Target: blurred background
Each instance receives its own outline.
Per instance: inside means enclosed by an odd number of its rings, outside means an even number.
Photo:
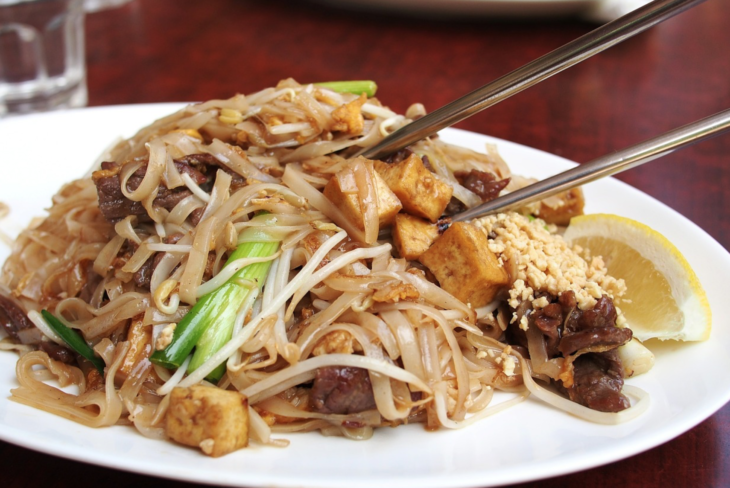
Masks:
[[[409,0],[391,1],[391,8],[377,8],[380,3],[351,0],[303,1],[271,0],[133,0],[122,6],[86,15],[89,106],[117,104],[201,100],[257,91],[290,76],[301,83],[347,79],[370,79],[379,83],[378,99],[398,112],[419,101],[430,111],[594,29],[599,23],[585,18],[602,5],[602,1],[550,0],[455,1],[473,8],[449,12],[449,0],[425,2],[430,8],[418,8],[419,2]],[[730,29],[730,1],[710,0],[531,88],[457,125],[462,128],[518,142],[580,162],[584,162],[719,111],[730,106]],[[722,189],[730,187],[730,173],[726,169],[727,137],[713,140],[673,155],[672,160],[639,168],[619,176],[692,218],[726,247],[730,247],[730,221],[711,222],[708,214],[730,207]],[[698,154],[704,155],[695,179],[714,186],[700,190],[698,183],[681,175],[684,166],[692,165]],[[676,193],[705,196],[702,204],[691,198],[677,199]]]
[[[88,106],[205,100],[258,91],[290,76],[302,83],[366,78],[378,82],[378,99],[400,113],[413,103],[422,102],[430,111],[594,29],[598,24],[643,2],[627,0],[393,0],[331,0],[311,1],[279,0],[118,0],[111,8],[95,4],[85,20]],[[730,107],[730,0],[710,0],[463,122],[458,127],[510,140],[582,163]],[[728,486],[730,479],[730,408],[726,406],[716,415],[670,443],[624,461],[569,476],[522,486],[643,486]],[[726,247],[730,249],[730,168],[730,137],[723,136],[618,176],[691,219]],[[46,468],[30,473],[23,486],[53,485],[54,476],[73,476],[80,465],[0,443],[0,461],[5,467],[32,460]],[[87,466],[79,486],[185,486],[179,483]]]

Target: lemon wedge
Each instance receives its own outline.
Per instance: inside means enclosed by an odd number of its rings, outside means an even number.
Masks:
[[[642,341],[653,338],[692,341],[704,340],[709,337],[711,329],[711,313],[709,302],[697,276],[685,258],[673,244],[661,234],[642,223],[621,216],[606,214],[594,214],[574,217],[564,235],[568,244],[580,246],[588,251],[591,256],[602,256],[610,276],[624,279],[627,289],[623,299],[617,302],[636,338]]]

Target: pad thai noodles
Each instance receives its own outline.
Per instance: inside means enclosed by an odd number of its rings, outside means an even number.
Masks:
[[[191,105],[153,123],[111,149],[87,175],[60,188],[46,217],[19,234],[0,277],[0,323],[5,334],[0,347],[20,353],[11,399],[92,427],[129,423],[146,436],[198,447],[206,454],[219,457],[254,442],[285,446],[287,433],[312,431],[366,440],[377,427],[421,422],[428,430],[462,428],[533,396],[573,415],[593,422],[616,423],[638,416],[646,406],[645,392],[623,384],[625,375],[641,372],[633,362],[644,348],[634,340],[620,309],[625,283],[607,274],[604,262],[567,245],[557,232],[584,209],[581,190],[573,190],[511,212],[451,225],[447,217],[534,181],[514,174],[491,144],[481,153],[448,144],[435,135],[378,162],[354,155],[426,112],[418,103],[399,116],[375,99],[371,84],[300,84],[290,79],[256,93]]]

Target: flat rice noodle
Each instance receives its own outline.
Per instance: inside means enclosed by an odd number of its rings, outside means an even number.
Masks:
[[[193,243],[193,248],[189,254],[182,277],[180,281],[179,295],[181,301],[192,305],[196,303],[197,299],[197,289],[200,285],[207,263],[211,242],[214,241],[213,237],[218,222],[216,218],[212,217],[202,222],[197,226]]]
[[[400,311],[388,311],[379,313],[381,317],[390,328],[397,341],[401,355],[401,359],[406,370],[412,373],[420,379],[425,380],[426,376],[421,358],[423,354],[420,348],[415,332],[414,327]]]
[[[11,400],[45,411],[90,427],[113,426],[120,418],[123,406],[114,386],[114,377],[124,358],[126,347],[119,347],[114,360],[107,368],[104,389],[86,392],[82,373],[76,368],[51,360],[46,353],[39,351],[28,353],[20,358],[16,366],[16,374],[20,387],[11,390]],[[80,395],[72,395],[35,379],[33,370],[37,366],[44,367],[57,378],[61,387],[73,384],[79,387]],[[98,411],[86,408],[94,406]]]
[[[241,155],[219,139],[214,139],[207,148],[207,152],[213,155],[221,162],[235,172],[248,179],[253,179],[262,182],[267,182],[276,183],[276,179],[262,172]]]
[[[166,166],[166,148],[164,142],[159,139],[154,139],[148,143],[149,153],[149,158],[146,171],[142,181],[135,190],[130,192],[127,188],[127,183],[128,179],[136,169],[140,167],[142,163],[124,165],[119,174],[121,186],[121,190],[125,197],[133,201],[142,201],[146,198],[159,187],[162,175]]]

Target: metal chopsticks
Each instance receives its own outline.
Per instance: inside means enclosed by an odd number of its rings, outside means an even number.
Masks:
[[[482,216],[519,207],[586,183],[633,168],[668,154],[676,150],[730,131],[730,109],[670,131],[659,136],[611,154],[599,158],[525,187],[450,217],[452,222],[469,220]]]
[[[706,0],[656,0],[596,29],[573,41],[523,66],[444,106],[396,131],[374,146],[363,150],[358,153],[370,159],[381,159],[394,152],[433,134],[499,102],[616,44]]]

